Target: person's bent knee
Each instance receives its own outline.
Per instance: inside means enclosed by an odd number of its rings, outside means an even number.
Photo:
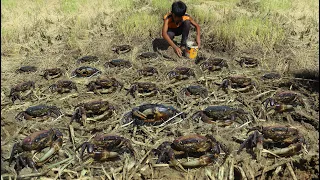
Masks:
[[[187,26],[188,27],[189,25],[189,28],[191,24],[190,20],[187,20],[183,22],[183,26]]]
[[[167,34],[170,38],[172,41],[175,35],[175,33],[171,31],[168,31]]]

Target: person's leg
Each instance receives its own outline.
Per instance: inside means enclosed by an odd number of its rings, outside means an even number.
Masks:
[[[186,43],[187,41],[190,29],[190,24],[191,24],[189,20],[187,20],[183,22],[181,26],[182,26],[182,33],[181,46],[185,46],[186,48],[187,44]]]
[[[170,28],[167,33],[171,40],[173,40],[175,35],[177,34],[172,30]]]

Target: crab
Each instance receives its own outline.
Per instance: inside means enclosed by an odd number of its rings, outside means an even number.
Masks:
[[[305,104],[301,96],[297,93],[293,91],[285,91],[279,90],[281,91],[276,92],[274,96],[272,98],[268,98],[261,103],[264,104],[265,104],[265,108],[268,108],[268,104],[269,105],[277,112],[283,112],[293,110],[293,107],[295,107],[298,105],[305,106]]]
[[[115,107],[105,100],[93,100],[95,101],[91,101],[84,103],[79,104],[75,109],[75,111],[72,115],[71,122],[75,121],[85,126],[87,118],[88,117],[94,117],[95,120],[100,120],[109,118],[112,116],[113,112],[115,109]]]
[[[145,104],[134,108],[129,112],[125,114],[122,120],[125,124],[132,122],[136,125],[159,125],[163,123],[174,116],[180,114],[178,115],[182,118],[186,117],[185,113],[181,113],[177,110],[171,106],[167,106],[160,104]]]
[[[259,126],[249,129],[248,133],[254,130],[254,133],[250,134],[248,138],[241,144],[239,150],[237,151],[238,155],[242,150],[244,148],[248,149],[248,150],[255,158],[260,159],[261,150],[265,147],[274,147],[281,148],[270,152],[275,155],[280,156],[291,156],[297,153],[299,153],[302,148],[302,144],[303,145],[307,144],[304,138],[299,132],[297,128],[285,126],[278,125],[280,126],[274,125],[276,126]],[[260,152],[253,154],[253,148],[256,147]]]
[[[47,130],[42,130],[31,134],[25,138],[19,143],[15,143],[13,146],[9,160],[9,165],[15,160],[16,164],[15,165],[15,170],[18,172],[25,167],[28,166],[36,171],[37,171],[37,167],[41,166],[47,162],[53,157],[56,152],[58,152],[63,142],[63,134],[57,129],[52,129],[54,128]],[[36,151],[39,152],[46,148],[46,147],[50,147],[50,148],[39,160],[35,161],[32,159],[33,155],[32,151]],[[19,155],[16,157],[14,156]]]
[[[96,94],[102,94],[111,93],[117,90],[118,87],[120,87],[120,91],[123,87],[123,84],[119,82],[119,81],[114,78],[110,78],[106,77],[101,78],[99,77],[96,81],[92,81],[87,85],[88,89],[88,91],[92,91]],[[101,91],[98,91],[99,90]]]
[[[168,161],[175,167],[184,171],[186,170],[183,168],[189,168],[202,166],[206,166],[215,161],[219,156],[222,149],[225,153],[227,157],[230,151],[222,144],[217,141],[212,135],[208,135],[204,136],[197,134],[188,134],[190,135],[182,136],[177,138],[172,142],[166,141],[161,144],[156,150],[156,154],[158,155],[158,159],[156,163],[162,163],[160,162],[168,163]],[[179,155],[185,155],[190,156],[198,158],[191,161],[180,163],[175,157]]]
[[[196,118],[200,117],[202,121],[207,122],[205,123],[218,124],[224,126],[228,126],[232,124],[238,116],[242,121],[246,121],[246,119],[241,115],[249,114],[240,108],[236,108],[228,106],[208,106],[207,108],[201,111],[196,112],[192,117],[192,119],[196,119]],[[220,121],[223,121],[221,124]]]
[[[33,66],[23,66],[16,70],[17,73],[32,72],[36,72],[37,71],[37,67]]]
[[[144,52],[138,55],[139,60],[140,59],[147,59],[151,58],[151,59],[159,57],[157,56],[159,55],[155,52]]]
[[[55,118],[56,118],[62,115],[62,113],[59,108],[58,108],[55,106],[49,106],[41,104],[40,105],[32,106],[28,107],[26,110],[21,112],[16,115],[15,119],[22,121],[23,120],[31,120],[34,118],[40,117],[42,118],[48,116]]]
[[[48,69],[44,70],[44,72],[43,77],[48,80],[51,79],[57,78],[61,76],[62,76],[63,72],[62,69],[58,68],[51,68],[53,69]]]
[[[187,96],[194,95],[198,95],[203,98],[209,97],[208,96],[208,91],[205,87],[198,85],[191,85],[189,86],[184,88],[179,92]]]
[[[94,160],[99,161],[105,161],[105,160],[113,158],[118,157],[118,152],[122,152],[127,151],[132,155],[135,156],[135,152],[130,141],[130,140],[127,139],[123,137],[117,135],[105,134],[96,134],[94,138],[92,143],[88,142],[85,142],[80,145],[77,149],[77,150],[81,148],[80,152],[80,156],[81,160],[83,160],[85,151],[87,151],[89,157],[92,157]]]
[[[148,66],[148,67],[143,68],[139,70],[138,69],[138,73],[141,77],[141,75],[144,76],[151,76],[155,74],[158,74],[158,72],[156,68]]]
[[[183,80],[187,79],[191,76],[195,77],[195,74],[193,69],[186,67],[176,67],[175,69],[167,73],[168,78],[170,79]]]
[[[84,66],[80,67],[74,70],[71,75],[73,77],[90,77],[101,73],[101,71],[95,68],[87,66]]]
[[[9,97],[10,97],[13,103],[18,99],[21,100],[25,99],[31,95],[32,93],[32,87],[34,90],[35,86],[35,82],[31,81],[26,81],[28,82],[23,82],[18,84],[15,86],[11,88]]]
[[[201,70],[217,71],[222,69],[224,67],[229,68],[229,67],[226,60],[221,58],[211,58],[205,61],[200,64]]]
[[[120,45],[113,47],[112,50],[113,51],[118,54],[123,54],[131,51],[132,49],[133,48],[129,45]]]
[[[264,74],[261,78],[264,80],[269,79],[280,79],[281,77],[282,76],[278,73],[274,72],[272,72]]]
[[[85,56],[78,59],[77,62],[78,63],[92,62],[96,62],[100,60],[99,59],[97,56],[93,56],[89,55],[90,56]]]
[[[204,61],[208,59],[210,59],[202,55],[198,55],[195,60],[195,64],[199,64],[199,63]]]
[[[225,78],[220,85],[218,89],[223,88],[223,90],[225,90],[229,87],[232,89],[230,90],[235,90],[239,92],[246,92],[250,90],[255,87],[256,83],[250,78],[245,76],[230,76],[226,78]]]
[[[116,59],[112,60],[109,62],[107,62],[103,65],[107,68],[112,67],[110,68],[117,67],[124,67],[128,68],[132,67],[132,65],[130,61],[122,59]]]
[[[257,59],[249,57],[240,57],[240,59],[241,60],[237,61],[240,65],[241,67],[252,68],[257,67],[259,63],[259,61]]]
[[[138,91],[138,95],[148,97],[156,95],[159,91],[159,90],[156,85],[157,84],[146,82],[136,82],[132,84],[132,85],[128,91],[126,95],[130,94],[129,93],[133,96],[131,97],[135,97],[135,92]]]
[[[78,91],[78,89],[75,83],[69,80],[60,80],[58,81],[54,84],[49,87],[49,89],[50,89],[52,93],[57,92],[61,94],[64,93],[68,93],[72,91],[74,89],[76,91]]]

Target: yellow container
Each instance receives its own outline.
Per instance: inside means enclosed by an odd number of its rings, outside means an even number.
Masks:
[[[185,53],[187,58],[192,59],[196,59],[198,52],[198,46],[196,46],[195,47],[194,42],[188,41],[187,44],[186,53]]]

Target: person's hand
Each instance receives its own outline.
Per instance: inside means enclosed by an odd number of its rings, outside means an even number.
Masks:
[[[182,50],[178,47],[175,48],[175,53],[180,57],[182,57]]]

